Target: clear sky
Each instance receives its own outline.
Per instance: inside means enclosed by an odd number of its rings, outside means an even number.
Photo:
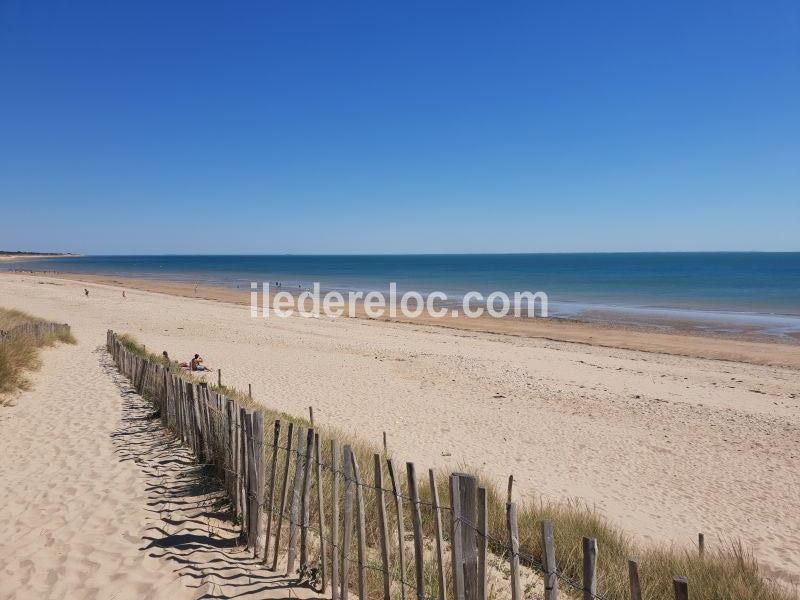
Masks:
[[[0,249],[59,250],[87,253],[305,253],[679,250],[800,250],[800,3],[796,0],[513,2],[183,1],[54,1],[0,0]]]

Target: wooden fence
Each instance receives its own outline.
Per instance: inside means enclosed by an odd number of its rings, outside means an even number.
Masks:
[[[542,554],[541,561],[520,551],[516,503],[506,504],[506,529],[501,540],[487,532],[487,492],[473,476],[455,472],[448,477],[446,495],[450,506],[441,503],[439,485],[432,469],[420,486],[414,463],[406,463],[406,493],[402,487],[403,477],[393,460],[384,454],[372,454],[372,481],[363,473],[364,451],[347,445],[340,449],[337,439],[324,444],[315,428],[275,419],[267,433],[264,409],[247,407],[201,383],[190,381],[173,367],[131,352],[112,330],[107,333],[107,347],[119,369],[158,410],[161,422],[194,451],[198,461],[213,469],[230,497],[234,516],[241,524],[242,542],[274,570],[281,555],[285,555],[286,573],[315,584],[323,594],[330,588],[332,600],[347,600],[352,588],[361,600],[406,600],[411,593],[419,600],[489,600],[489,571],[506,578],[510,600],[523,600],[522,578],[536,571],[544,580],[544,600],[559,599],[559,584],[570,587],[570,594],[587,600],[604,597],[597,590],[597,540],[583,538],[583,581],[567,578],[557,567],[552,523],[541,522]],[[630,561],[631,600],[642,600],[637,565]],[[678,576],[672,581],[676,600],[688,599],[688,583]],[[504,569],[489,561],[491,553],[504,562]],[[384,485],[386,469],[390,486]],[[410,537],[405,531],[410,521]]]
[[[7,331],[0,331],[0,343],[17,338],[25,337],[30,338],[39,346],[43,339],[49,336],[70,334],[70,326],[66,324],[62,324],[47,322],[33,322],[20,324]]]

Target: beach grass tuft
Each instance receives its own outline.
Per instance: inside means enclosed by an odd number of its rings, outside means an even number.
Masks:
[[[57,342],[74,344],[75,340],[71,333],[60,333],[42,337],[37,340],[27,336],[16,336],[0,341],[0,405],[4,404],[4,397],[15,391],[28,389],[31,384],[26,374],[37,369],[41,366],[38,351],[40,347],[53,345]],[[45,322],[43,320],[18,310],[0,308],[0,331],[8,331],[20,325]]]

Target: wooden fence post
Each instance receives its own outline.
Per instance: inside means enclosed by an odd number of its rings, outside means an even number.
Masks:
[[[506,504],[507,527],[509,539],[509,544],[511,548],[510,564],[511,576],[511,592],[512,600],[523,600],[520,582],[519,563],[519,538],[518,529],[517,506],[514,502]]]
[[[339,449],[337,440],[331,440],[331,464],[332,476],[331,509],[331,590],[332,600],[340,600],[339,595],[340,571],[339,543]]]
[[[366,544],[366,518],[362,483],[355,453],[351,453],[353,477],[353,483],[355,487],[356,505],[358,516],[357,540],[358,544],[358,578],[359,600],[367,600],[367,592],[366,571],[367,567]]]
[[[289,475],[294,436],[294,423],[289,422],[287,437],[286,455],[284,463],[283,472],[282,484],[280,496],[280,508],[277,517],[275,540],[272,567],[273,571],[277,569],[277,563],[279,556],[279,548],[289,489]]]
[[[299,527],[302,519],[301,512],[301,498],[303,478],[303,469],[304,455],[306,451],[306,445],[303,438],[308,436],[305,428],[299,427],[297,437],[297,448],[292,493],[292,500],[290,514],[290,524],[288,545],[287,566],[287,576],[290,576],[295,570],[295,565],[297,550],[297,546]]]
[[[436,551],[438,600],[446,600],[446,585],[444,561],[444,549],[443,534],[440,501],[435,475],[433,470],[429,468],[429,483],[431,491],[432,505],[432,509],[434,521],[434,532],[436,540]]]
[[[245,493],[248,507],[247,512],[247,518],[245,524],[247,547],[255,547],[256,543],[254,539],[255,503],[255,480],[256,476],[255,467],[255,460],[253,426],[253,415],[248,411],[244,412],[245,439],[246,443],[247,463]]]
[[[478,571],[477,548],[477,478],[470,476],[460,475],[461,504],[462,518],[465,521],[462,526],[462,539],[464,558],[464,588],[466,600],[478,600]]]
[[[451,525],[450,538],[453,582],[454,600],[465,600],[464,583],[463,557],[462,534],[462,512],[460,498],[460,474],[451,474],[449,481],[449,490],[451,509]]]
[[[705,547],[704,534],[699,532],[698,537],[698,549],[700,558],[704,557],[705,551]]]
[[[688,592],[688,582],[686,578],[685,577],[673,577],[673,585],[675,597],[675,600],[688,600],[689,597]]]
[[[391,587],[390,583],[389,562],[388,528],[383,483],[382,459],[380,453],[375,453],[373,458],[374,460],[374,482],[378,512],[378,530],[383,573],[383,586],[384,600],[390,600],[390,591]]]
[[[241,497],[242,515],[243,535],[246,535],[249,530],[250,507],[249,496],[249,464],[250,460],[249,455],[249,433],[247,430],[246,420],[247,410],[239,406],[239,430],[240,432],[239,445],[241,480]]]
[[[220,388],[222,387],[221,378],[221,369],[218,369],[218,388]]]
[[[597,540],[594,538],[583,537],[582,543],[583,553],[583,596],[584,600],[594,600],[597,589],[596,571],[598,547]]]
[[[424,600],[425,596],[424,587],[424,558],[423,554],[424,542],[422,528],[422,521],[418,487],[414,464],[407,461],[407,481],[411,505],[413,535],[414,535],[415,574],[416,592],[418,600]]]
[[[304,454],[301,505],[300,555],[300,567],[308,566],[308,553],[307,542],[310,514],[311,465],[314,449],[315,432],[313,428],[309,428],[307,433],[306,450]]]
[[[318,523],[320,534],[320,569],[321,593],[325,594],[327,587],[327,542],[325,534],[325,521],[324,500],[323,481],[321,457],[321,440],[319,434],[315,434],[314,446],[315,450],[316,479],[318,510]]]
[[[271,464],[269,486],[269,492],[267,504],[267,518],[263,558],[263,564],[267,564],[268,559],[272,528],[275,490],[277,462],[281,428],[281,420],[277,419],[274,423],[273,444],[273,451],[271,460]]]
[[[265,489],[264,482],[265,477],[264,460],[264,413],[260,411],[253,412],[253,427],[254,437],[253,442],[254,466],[254,488],[253,525],[253,542],[254,557],[258,557],[260,546],[258,542],[262,533],[262,521]]]
[[[398,548],[398,557],[401,581],[405,581],[406,576],[405,553],[404,549],[405,539],[404,513],[402,506],[402,492],[400,484],[393,460],[388,458],[387,465],[392,486],[397,520]],[[405,585],[401,584],[400,588],[402,600],[406,600],[406,592]]]
[[[642,600],[641,588],[638,570],[638,564],[633,560],[628,560],[628,564],[630,588],[630,592],[631,600]]]
[[[353,507],[354,499],[353,472],[353,466],[352,451],[350,445],[345,445],[343,450],[344,480],[345,485],[344,506],[343,538],[341,564],[340,600],[347,600],[349,591],[348,584],[349,567],[351,559],[350,552],[352,542],[353,524]]]
[[[477,523],[478,519],[477,500],[477,481],[475,477],[462,473],[458,473],[451,476],[451,503],[453,507],[453,525],[451,542],[453,549],[454,588],[457,600],[478,600],[478,576]]]
[[[553,530],[551,522],[547,521],[543,521],[541,526],[542,528],[542,545],[544,549],[543,565],[544,571],[544,586],[545,590],[544,600],[558,600],[558,583]]]
[[[488,545],[488,510],[487,491],[485,487],[479,487],[477,491],[478,530],[477,534],[478,568],[478,600],[488,600],[488,571],[487,567]]]

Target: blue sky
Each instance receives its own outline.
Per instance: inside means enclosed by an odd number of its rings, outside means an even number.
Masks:
[[[309,2],[291,1],[215,2],[36,2],[0,0],[0,249],[47,249],[94,253],[301,253],[691,250],[800,250],[800,4],[796,0],[749,2]]]

